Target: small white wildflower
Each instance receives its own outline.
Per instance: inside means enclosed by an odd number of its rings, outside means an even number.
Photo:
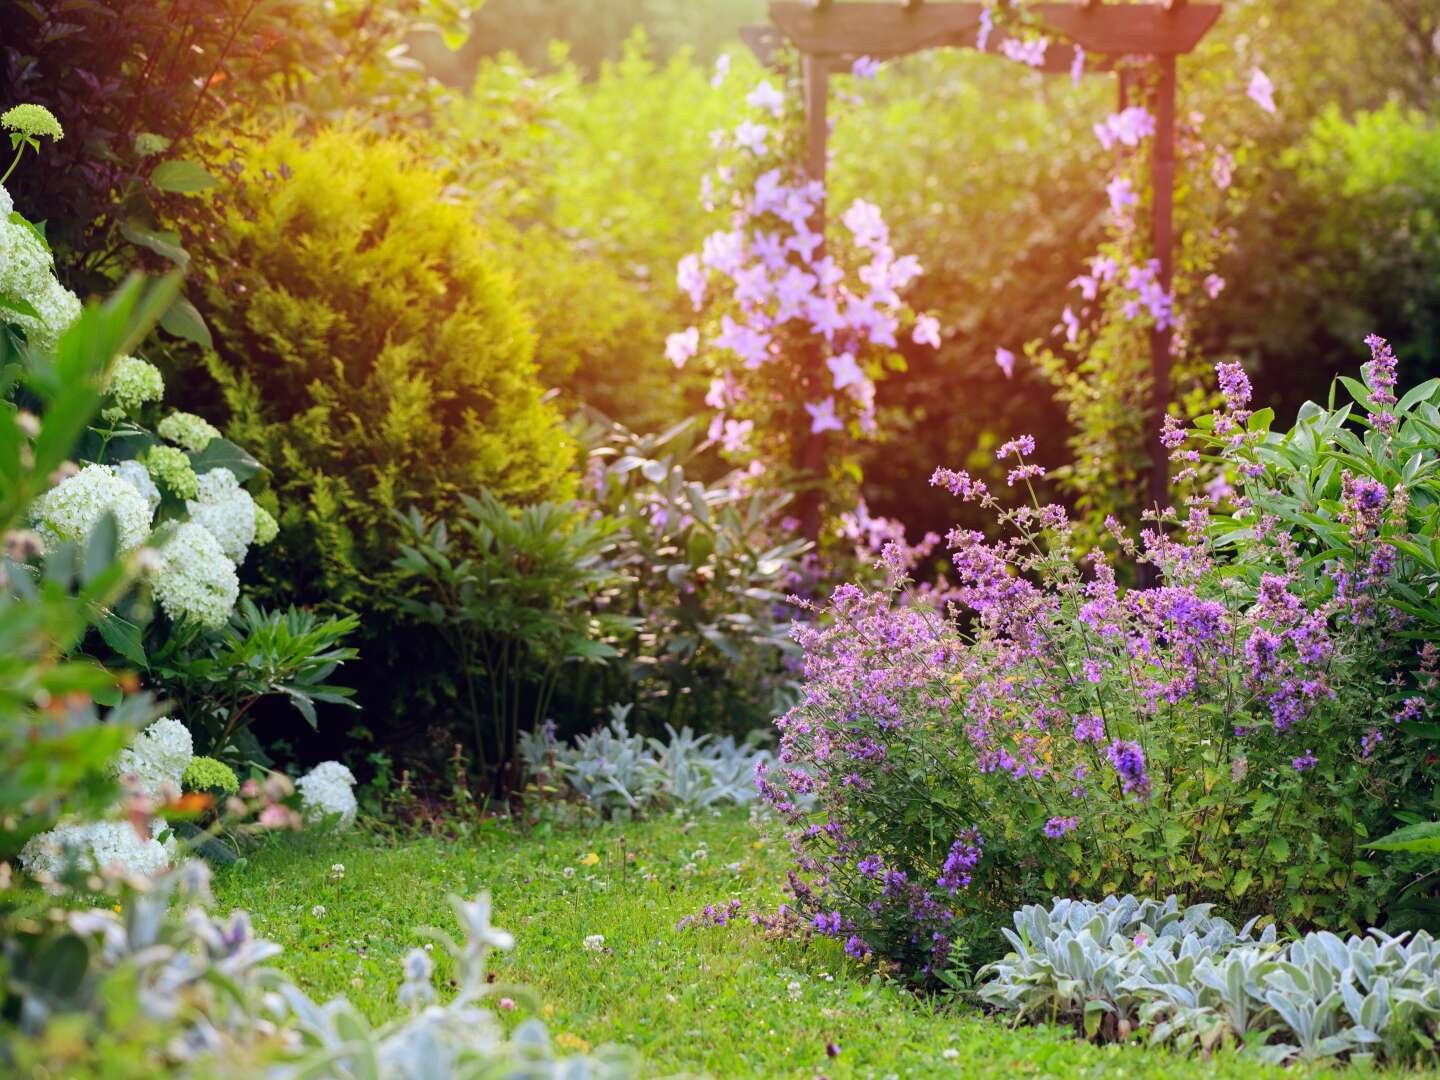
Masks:
[[[693,861],[697,862],[704,861],[708,856],[708,852],[703,848],[699,848],[692,853],[691,857]]]
[[[337,863],[332,865],[330,872],[330,879],[337,881],[343,879],[345,872],[345,866],[341,863]]]
[[[948,1047],[942,1051],[941,1055],[944,1060],[951,1061],[958,1059],[961,1053],[955,1047]]]
[[[690,862],[682,866],[680,871],[683,875],[690,876],[694,875],[697,871],[698,868],[694,862]]]
[[[605,948],[605,936],[598,934],[595,934],[584,937],[583,946],[587,951],[596,952],[602,952]]]
[[[792,981],[788,983],[787,990],[790,1000],[794,1001],[798,1001],[802,995],[803,988],[801,983],[797,981]]]
[[[326,908],[320,904],[316,904],[311,909],[311,915],[316,918],[323,918],[326,914]]]
[[[576,868],[572,866],[567,866],[562,869],[562,876],[566,878],[573,878],[576,873]]]

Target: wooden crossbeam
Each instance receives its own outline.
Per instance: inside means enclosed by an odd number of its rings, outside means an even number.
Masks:
[[[833,56],[863,54],[882,59],[942,46],[974,47],[984,4],[935,2],[911,6],[880,2],[817,5],[803,0],[775,0],[770,7],[771,20],[802,53]],[[1221,9],[1218,4],[1194,4],[1170,0],[1166,3],[1111,5],[1084,3],[1039,3],[1028,5],[1026,10],[1055,32],[1074,41],[1092,55],[1176,55],[1191,52],[1218,19]]]

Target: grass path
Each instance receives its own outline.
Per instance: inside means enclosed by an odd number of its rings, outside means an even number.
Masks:
[[[639,1048],[656,1076],[686,1073],[724,1077],[1189,1078],[1297,1078],[1306,1070],[1267,1068],[1227,1055],[1208,1062],[1135,1048],[1094,1048],[1059,1030],[1015,1029],[963,1009],[919,999],[844,958],[835,942],[823,941],[809,947],[764,940],[747,925],[676,931],[676,921],[709,903],[738,897],[748,908],[775,903],[784,853],[737,814],[702,818],[687,827],[668,819],[580,832],[539,832],[524,837],[497,825],[463,841],[423,839],[392,843],[361,834],[275,838],[243,864],[216,875],[219,909],[244,908],[252,914],[258,932],[286,947],[279,963],[318,999],[342,993],[375,1020],[393,1015],[401,956],[423,941],[416,927],[454,928],[445,896],[491,889],[497,925],[515,932],[518,944],[495,967],[500,982],[521,982],[535,991],[541,1014],[562,1046],[623,1042]],[[588,951],[583,939],[603,934],[604,952]],[[1347,1077],[1375,1075],[1352,1068]]]

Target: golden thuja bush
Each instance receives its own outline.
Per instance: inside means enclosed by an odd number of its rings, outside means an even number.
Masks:
[[[273,589],[364,611],[383,606],[397,538],[394,512],[414,506],[431,515],[483,487],[511,505],[565,495],[575,454],[536,376],[534,334],[503,270],[497,268],[470,206],[451,198],[441,179],[404,144],[349,127],[307,135],[287,130],[235,143],[234,187],[215,203],[220,216],[211,235],[203,305],[217,344],[209,364],[230,409],[227,435],[253,449],[270,471],[280,507],[280,538],[262,571]]]

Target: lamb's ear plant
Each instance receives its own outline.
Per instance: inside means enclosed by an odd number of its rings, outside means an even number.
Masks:
[[[1110,896],[1100,903],[1057,898],[1049,909],[1035,904],[1013,913],[1014,930],[1003,931],[1013,951],[979,972],[981,1001],[1027,1022],[1072,1022],[1088,1039],[1123,1040],[1136,1033],[1151,1043],[1205,1051],[1230,1044],[1271,1063],[1347,1058],[1416,1063],[1433,1054],[1433,1036],[1440,1019],[1440,944],[1427,934],[1392,936],[1378,930],[1346,938],[1322,931],[1282,942],[1271,924],[1257,934],[1254,920],[1240,928],[1210,914],[1208,904],[1183,909],[1173,896],[1163,903]]]

